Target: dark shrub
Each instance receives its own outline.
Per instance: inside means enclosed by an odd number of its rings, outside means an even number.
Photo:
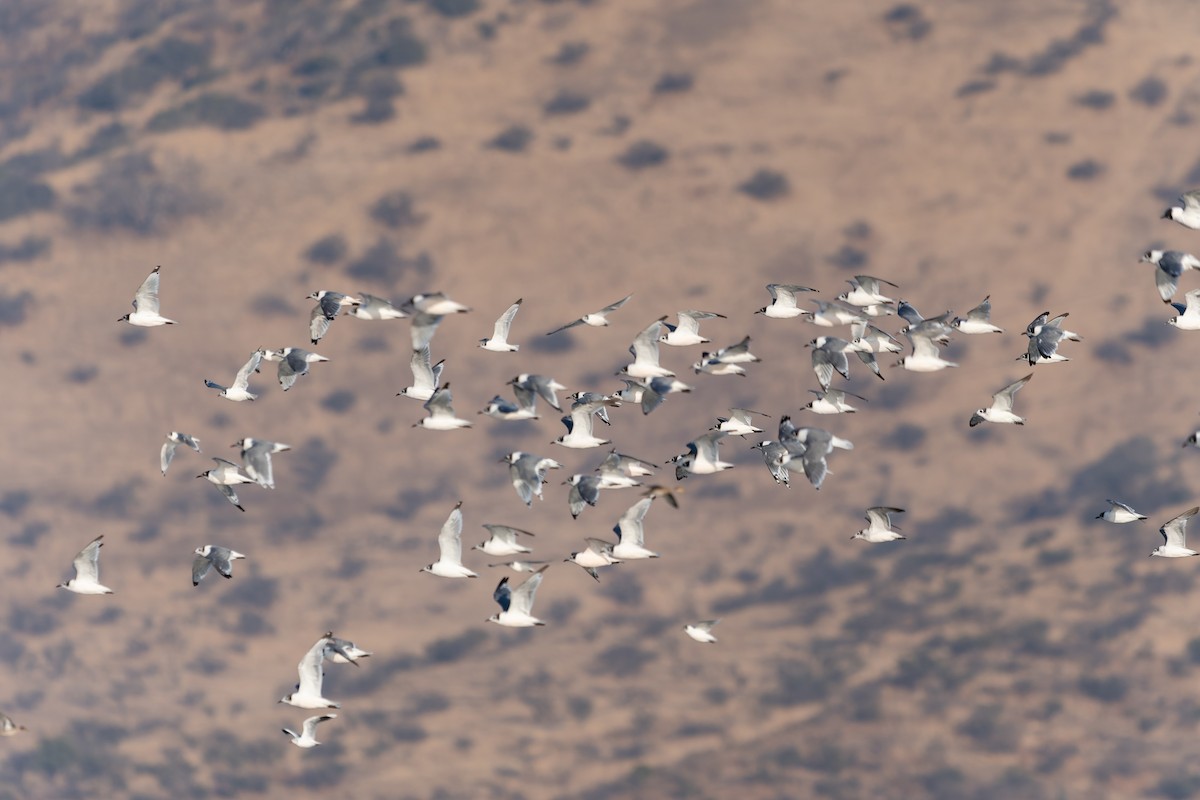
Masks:
[[[738,191],[758,200],[772,200],[787,195],[790,190],[788,178],[782,173],[767,169],[760,169],[752,176],[737,187]]]
[[[522,125],[513,125],[502,131],[485,144],[489,148],[516,153],[525,151],[533,137],[532,131]]]
[[[429,7],[444,17],[455,18],[468,16],[478,10],[479,6],[479,0],[428,0]]]
[[[332,265],[344,259],[348,251],[348,245],[346,239],[340,234],[330,234],[316,241],[305,250],[304,257],[312,263],[323,265]]]
[[[1115,102],[1116,98],[1114,92],[1099,90],[1091,90],[1079,96],[1075,100],[1076,104],[1088,108],[1096,110],[1105,110],[1111,107]]]
[[[1129,98],[1148,107],[1153,107],[1160,104],[1166,99],[1168,92],[1166,83],[1157,77],[1149,76],[1141,81],[1129,91]]]
[[[406,152],[412,154],[416,154],[440,149],[441,145],[440,140],[433,136],[422,136],[415,140],[406,147]]]
[[[1101,176],[1106,170],[1105,166],[1100,162],[1089,158],[1071,165],[1066,172],[1067,177],[1072,180],[1085,181],[1092,180]]]
[[[1107,703],[1119,702],[1124,699],[1128,691],[1128,681],[1119,675],[1103,676],[1096,676],[1082,676],[1079,680],[1079,688],[1082,693],[1094,699]]]
[[[676,73],[668,72],[660,76],[653,88],[654,94],[680,93],[688,91],[692,89],[694,84],[694,80],[692,75],[688,73]]]
[[[918,7],[910,4],[901,4],[894,7],[884,14],[884,21],[894,39],[906,39],[912,41],[918,41],[926,37],[932,30],[932,24]]]
[[[580,62],[590,50],[590,46],[585,42],[564,42],[560,47],[557,53],[549,59],[550,63],[559,66],[571,66]]]
[[[567,115],[585,111],[590,105],[590,99],[585,95],[567,90],[561,90],[543,106],[543,111],[549,115]]]
[[[622,155],[617,158],[618,163],[628,169],[636,171],[663,164],[669,159],[669,153],[665,147],[649,140],[640,140],[631,144]]]
[[[425,221],[425,216],[414,211],[414,201],[411,195],[402,190],[396,190],[383,195],[370,207],[369,212],[372,219],[383,224],[392,229],[417,226]]]

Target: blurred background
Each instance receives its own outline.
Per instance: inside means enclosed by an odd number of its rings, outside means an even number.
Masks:
[[[1197,428],[1196,334],[1170,328],[1144,250],[1200,248],[1200,235],[1159,218],[1180,191],[1200,186],[1200,66],[1195,58],[1196,4],[1081,1],[796,3],[791,0],[110,0],[6,0],[0,10],[0,337],[6,372],[0,511],[2,710],[30,729],[0,746],[0,797],[554,798],[1015,798],[1200,796],[1196,563],[1149,558],[1161,523],[1197,502],[1198,454],[1179,445]],[[722,445],[735,470],[684,480],[679,511],[655,502],[646,520],[647,545],[663,558],[605,569],[598,584],[573,564],[553,564],[536,599],[545,628],[519,631],[488,625],[499,558],[466,552],[479,581],[450,581],[417,572],[437,557],[436,532],[462,499],[465,547],[484,540],[486,521],[535,531],[534,557],[558,561],[609,530],[639,492],[611,491],[572,521],[561,480],[593,469],[607,450],[567,451],[549,443],[564,431],[551,411],[535,422],[501,422],[475,414],[519,372],[550,374],[573,390],[614,391],[633,336],[655,318],[689,307],[727,315],[701,327],[716,348],[749,336],[761,361],[743,378],[692,374],[700,348],[663,348],[662,361],[696,388],[648,416],[624,406],[601,432],[622,451],[662,464],[736,405],[793,417],[853,440],[818,493],[794,470],[791,489],[775,485],[748,437]],[[829,300],[858,273],[885,278],[926,315],[969,309],[989,294],[1003,335],[956,337],[947,353],[961,368],[920,375],[885,366],[883,383],[852,358],[850,390],[868,397],[858,414],[816,418],[801,409],[817,386],[804,344],[828,328],[759,316],[769,282],[808,284]],[[308,293],[325,289],[402,298],[439,290],[475,309],[442,323],[432,344],[470,431],[415,430],[421,403],[394,395],[410,383],[408,322],[339,319],[315,350],[330,358],[283,395],[270,364],[251,382],[259,401],[231,405],[201,382],[227,383],[256,347],[308,346]],[[312,713],[275,703],[295,683],[298,659],[329,628],[376,654],[357,667],[329,664],[324,693],[344,706],[305,752],[278,733]],[[1069,363],[1038,367],[1016,402],[1026,427],[966,426],[994,391],[1025,374],[1023,326],[1045,310],[1070,313]],[[196,475],[245,435],[293,445],[275,459],[276,489],[242,488],[243,515]],[[498,459],[516,449],[559,458],[542,502],[524,507]],[[161,263],[163,313],[180,324],[146,331],[118,323],[139,283]],[[102,533],[104,598],[55,591],[77,550]],[[192,550],[209,542],[247,553],[231,580],[189,585]],[[849,541],[868,505],[898,506],[907,541],[882,546]],[[498,314],[521,296],[510,355],[478,350]],[[608,328],[543,333],[632,292]],[[204,455],[182,449],[163,478],[157,451],[171,429],[199,437]],[[1151,517],[1122,528],[1095,520],[1111,496]],[[692,643],[682,625],[721,616],[716,646]]]

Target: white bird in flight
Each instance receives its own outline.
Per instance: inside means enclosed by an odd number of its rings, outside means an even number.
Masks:
[[[1174,558],[1200,555],[1197,551],[1187,548],[1186,543],[1186,526],[1189,520],[1200,512],[1200,506],[1193,507],[1167,522],[1160,528],[1160,532],[1164,538],[1164,544],[1155,549],[1150,555],[1154,556]]]
[[[173,459],[177,445],[184,444],[197,452],[201,452],[198,440],[188,434],[176,431],[172,431],[167,435],[166,440],[160,451],[160,465],[162,473],[165,477],[169,466]]]
[[[131,313],[123,316],[117,321],[126,321],[132,325],[140,327],[151,327],[169,324],[175,324],[175,321],[164,317],[159,313],[160,308],[159,293],[161,267],[156,266],[139,288],[132,303],[135,310]]]
[[[313,709],[322,708],[340,708],[340,704],[322,697],[323,674],[323,662],[330,640],[326,637],[321,637],[306,653],[297,666],[299,682],[295,686],[292,692],[277,701],[297,707]]]
[[[519,345],[509,343],[508,339],[512,323],[521,306],[523,299],[518,299],[499,317],[495,323],[492,337],[481,339],[479,343],[480,348],[495,352],[514,352],[519,350]]]
[[[1110,507],[1104,512],[1096,516],[1096,519],[1103,519],[1109,522],[1117,524],[1123,524],[1147,519],[1147,517],[1134,510],[1131,506],[1119,501],[1110,499],[1106,500]]]
[[[196,557],[193,561],[192,568],[192,578],[193,586],[197,586],[213,567],[226,579],[232,578],[232,562],[239,559],[246,559],[245,555],[225,547],[210,544],[199,547],[194,550]]]
[[[64,588],[74,593],[87,595],[108,594],[114,594],[113,590],[99,583],[99,555],[102,544],[103,534],[93,540],[77,554],[74,560],[74,568],[77,576],[59,585],[55,588]]]
[[[503,610],[486,620],[507,627],[526,627],[541,626],[545,623],[531,614],[537,590],[542,582],[547,565],[541,567],[514,590],[508,586],[508,576],[503,577],[494,590],[493,597]]]
[[[1027,384],[1032,377],[1032,373],[1010,384],[993,394],[992,404],[987,408],[976,410],[969,420],[969,426],[974,427],[983,422],[1006,424],[1024,425],[1025,419],[1013,413],[1014,395]]]
[[[424,567],[420,571],[447,578],[476,578],[477,574],[464,566],[462,562],[462,554],[461,537],[463,524],[462,501],[459,501],[449,515],[438,536],[439,560]]]
[[[715,643],[718,641],[711,631],[721,620],[719,619],[701,621],[683,626],[684,631],[687,635],[694,640],[701,643]]]
[[[291,737],[292,743],[299,747],[307,749],[322,744],[315,738],[316,728],[319,723],[337,718],[337,714],[326,714],[309,717],[304,721],[301,735],[288,728],[282,728],[283,732]]]
[[[906,539],[891,522],[891,513],[903,513],[904,509],[880,506],[866,509],[866,518],[869,523],[867,527],[854,534],[850,540],[861,539],[871,543],[880,543]]]
[[[219,390],[218,396],[236,402],[257,400],[258,395],[251,393],[248,388],[248,383],[252,374],[258,371],[262,359],[265,351],[262,347],[252,353],[248,361],[239,370],[231,387],[225,387],[204,378],[204,382],[207,387]]]
[[[592,327],[601,327],[610,325],[607,319],[609,314],[621,308],[633,296],[631,294],[597,311],[586,314],[575,320],[550,331],[545,335],[552,335],[561,331],[580,325],[586,325]]]
[[[1193,229],[1200,229],[1200,190],[1193,190],[1183,193],[1180,198],[1179,204],[1168,207],[1163,213],[1162,218],[1173,220],[1186,227]]]

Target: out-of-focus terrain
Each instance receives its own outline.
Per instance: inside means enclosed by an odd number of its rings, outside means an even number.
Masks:
[[[1170,329],[1142,251],[1200,248],[1200,235],[1158,218],[1179,191],[1200,185],[1200,67],[1194,55],[1200,8],[1186,2],[800,3],[789,0],[500,0],[75,3],[13,0],[0,10],[0,342],[6,378],[0,494],[2,709],[30,730],[1,744],[0,797],[730,797],[1023,798],[1200,796],[1196,563],[1147,558],[1162,522],[1197,502],[1198,454],[1179,445],[1196,428],[1196,334]],[[621,451],[663,463],[735,404],[806,420],[853,440],[818,493],[794,470],[792,488],[776,487],[748,439],[724,443],[735,470],[686,479],[679,511],[657,501],[647,517],[647,544],[663,558],[606,569],[598,585],[573,564],[553,564],[536,599],[547,627],[525,632],[488,625],[498,558],[467,552],[478,581],[450,581],[419,573],[454,502],[464,500],[465,547],[483,540],[486,521],[535,531],[535,557],[557,561],[610,528],[638,492],[611,491],[572,521],[560,480],[593,469],[606,450],[563,451],[554,412],[535,422],[501,422],[474,414],[519,371],[552,375],[573,390],[613,391],[632,336],[653,319],[689,307],[724,313],[701,328],[720,347],[749,335],[761,362],[744,378],[692,374],[700,348],[663,348],[662,361],[695,387],[647,417],[626,406],[603,431]],[[811,323],[758,316],[768,282],[809,284],[828,300],[859,272],[886,278],[927,315],[968,309],[990,294],[1002,336],[957,337],[948,352],[962,367],[922,376],[886,366],[883,383],[852,359],[850,389],[869,398],[857,415],[809,418]],[[439,289],[475,308],[442,324],[432,344],[470,431],[414,430],[421,404],[394,394],[408,384],[409,323],[339,319],[315,350],[331,358],[282,394],[270,366],[252,382],[262,398],[234,406],[203,387],[205,377],[226,384],[255,347],[307,346],[308,293],[322,288],[400,298]],[[314,750],[298,751],[278,731],[310,713],[274,702],[291,688],[300,655],[328,628],[376,653],[359,667],[329,665],[324,694],[344,704]],[[1024,373],[1022,328],[1041,311],[1070,312],[1069,364],[1039,366],[1016,402],[1026,427],[966,427],[972,410]],[[276,490],[242,489],[243,515],[195,476],[244,435],[292,444],[275,462]],[[526,510],[497,459],[515,449],[558,457],[543,501]],[[77,597],[55,589],[80,546],[104,533],[102,576],[114,597]],[[116,323],[140,281],[161,263],[163,312],[180,324],[146,331]],[[247,553],[231,580],[188,585],[192,549],[211,542]],[[875,546],[849,541],[867,505],[897,505],[908,541]],[[477,350],[499,312],[519,296],[515,355]],[[543,332],[633,292],[609,328]],[[171,429],[199,436],[204,456],[182,450],[164,479],[157,448]],[[1109,496],[1130,502],[1151,520],[1118,528],[1093,520]],[[719,615],[717,646],[686,639],[682,624]]]

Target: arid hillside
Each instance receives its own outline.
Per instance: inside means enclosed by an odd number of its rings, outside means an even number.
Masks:
[[[1200,502],[1200,453],[1179,445],[1199,427],[1192,375],[1200,334],[1170,327],[1143,251],[1200,249],[1200,233],[1160,218],[1182,190],[1200,187],[1200,7],[1188,2],[796,2],[792,0],[170,0],[11,0],[0,5],[0,344],[6,369],[0,520],[3,567],[0,710],[28,729],[0,747],[0,798],[182,797],[521,798],[1187,798],[1200,796],[1198,562],[1150,557],[1164,522]],[[616,392],[632,338],[654,320],[690,308],[723,314],[701,326],[711,345],[662,349],[661,361],[692,387],[647,416],[627,402],[595,429],[621,451],[662,465],[650,483],[683,487],[678,510],[657,499],[646,517],[646,545],[662,557],[602,568],[599,583],[564,558],[610,531],[641,490],[610,490],[573,520],[562,481],[593,470],[610,448],[563,449],[561,415],[540,402],[538,421],[501,421],[476,414],[520,372],[552,376],[573,391]],[[850,331],[760,315],[770,283],[802,283],[830,301],[859,273],[881,277],[927,316],[966,311],[989,295],[1002,335],[954,335],[945,353],[959,368],[918,375],[880,355],[883,382],[850,358],[857,414],[813,415],[810,340]],[[395,395],[410,383],[410,322],[338,318],[318,346],[308,344],[309,294],[320,289],[404,299],[439,290],[474,309],[444,320],[431,343],[469,430],[423,431],[421,402]],[[465,549],[484,540],[484,522],[533,531],[533,558],[551,561],[533,609],[547,626],[519,631],[488,624],[504,559]],[[279,733],[314,713],[282,704],[302,655],[328,629],[375,653],[357,666],[327,664],[323,693],[342,705],[307,751]],[[754,446],[786,416],[851,440],[818,492],[793,463],[790,488],[775,483]],[[243,514],[197,476],[246,435],[292,445],[274,458],[276,489],[238,486]],[[733,470],[676,481],[670,460],[735,405],[769,413],[762,437],[727,437],[720,449]],[[203,382],[229,383],[254,348],[309,347],[327,357],[284,394],[271,363],[250,381],[258,401],[231,404]],[[1069,313],[1068,364],[1020,364],[1026,324],[1041,312]],[[437,531],[462,500],[464,560],[478,580],[452,580],[418,572],[437,557]],[[522,504],[500,459],[514,450],[558,458],[540,501]],[[102,534],[104,598],[61,591],[76,551]],[[165,328],[118,323],[140,282],[160,264]],[[742,377],[694,373],[697,358],[748,336],[759,358]],[[993,392],[1032,372],[1015,405],[1025,426],[967,425]],[[193,550],[210,543],[245,552],[231,579],[189,583]],[[906,540],[881,545],[849,540],[871,505],[895,506]],[[519,297],[511,354],[478,349],[499,314]],[[632,293],[607,327],[545,332]],[[169,430],[198,436],[204,453],[181,449],[164,478],[157,453]],[[1096,519],[1109,497],[1130,503],[1150,519],[1118,527]],[[682,626],[718,616],[717,644],[695,643]],[[875,323],[896,336],[905,323],[888,315]],[[1177,301],[1200,279],[1184,272]]]

